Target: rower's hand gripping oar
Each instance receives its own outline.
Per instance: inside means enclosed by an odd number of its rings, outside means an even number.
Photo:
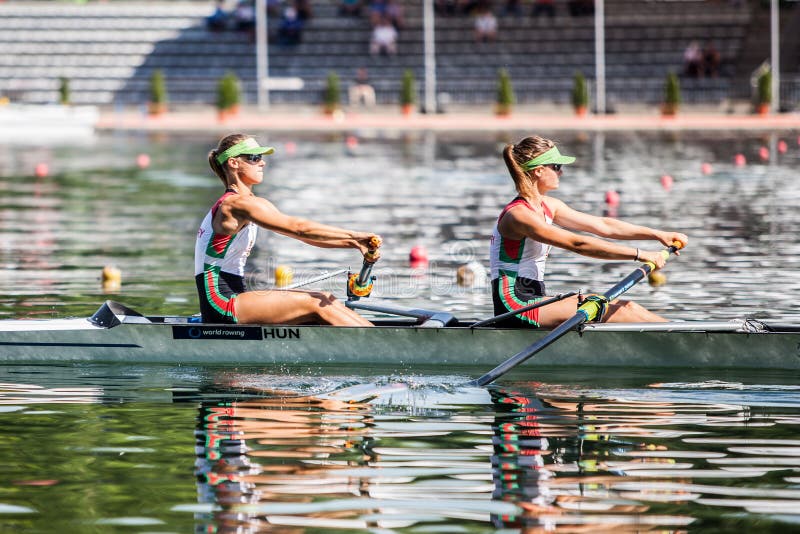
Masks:
[[[556,341],[571,330],[582,324],[593,320],[598,317],[606,305],[617,298],[657,268],[652,262],[644,262],[641,266],[627,276],[600,297],[586,299],[579,307],[575,315],[558,326],[547,335],[538,340],[479,378],[469,383],[470,386],[482,386],[487,385],[544,349]],[[672,253],[680,249],[682,245],[677,240],[674,244],[661,252],[666,261]]]
[[[348,300],[357,300],[363,297],[365,298],[369,296],[373,288],[374,277],[371,275],[372,269],[379,257],[378,250],[382,243],[381,239],[377,236],[373,236],[370,240],[367,253],[365,253],[361,269],[359,273],[348,273],[347,292]]]

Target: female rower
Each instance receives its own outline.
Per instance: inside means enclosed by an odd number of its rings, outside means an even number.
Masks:
[[[274,148],[261,146],[249,135],[233,134],[224,137],[208,156],[209,165],[225,186],[225,192],[215,203],[204,219],[198,232],[195,251],[195,272],[203,322],[225,323],[294,324],[311,322],[347,326],[371,326],[370,322],[346,307],[329,293],[317,291],[277,290],[246,291],[244,281],[244,264],[255,242],[257,226],[324,248],[354,248],[367,255],[369,245],[375,234],[347,230],[284,214],[266,199],[255,195],[251,188],[263,181],[264,156],[274,152]],[[376,261],[379,254],[374,251],[369,260]]]
[[[503,156],[519,195],[502,210],[492,234],[490,252],[490,260],[494,309],[496,315],[519,309],[545,297],[544,272],[547,257],[552,245],[590,257],[611,260],[628,260],[653,263],[658,269],[666,263],[661,251],[644,250],[577,233],[584,232],[605,238],[621,240],[654,240],[668,246],[677,241],[684,247],[689,240],[683,233],[653,229],[606,217],[599,217],[574,210],[560,200],[545,195],[558,188],[562,165],[573,164],[575,157],[561,155],[552,140],[533,135],[504,148]],[[552,328],[576,314],[577,297],[573,297],[515,315],[501,324],[509,327]],[[666,320],[631,301],[617,300],[609,304],[602,320],[610,322],[653,322]]]

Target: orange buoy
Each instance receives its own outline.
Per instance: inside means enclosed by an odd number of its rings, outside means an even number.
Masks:
[[[711,164],[707,162],[703,162],[701,166],[701,171],[703,175],[709,175],[713,173],[713,168]]]
[[[605,194],[605,201],[607,205],[612,206],[618,206],[620,203],[620,195],[618,191],[612,190],[608,190]]]
[[[734,163],[737,167],[741,167],[746,165],[746,159],[744,155],[740,153],[737,153],[734,157]]]
[[[780,140],[777,144],[777,148],[778,152],[782,154],[786,153],[788,149],[788,145],[787,144],[784,140]]]
[[[759,158],[763,161],[768,161],[770,156],[769,150],[767,147],[763,146],[759,148]]]
[[[284,148],[286,154],[289,155],[295,155],[297,151],[297,145],[294,141],[289,141],[285,143]]]
[[[672,176],[666,174],[661,176],[661,182],[662,188],[666,191],[670,191],[673,185],[674,181]]]

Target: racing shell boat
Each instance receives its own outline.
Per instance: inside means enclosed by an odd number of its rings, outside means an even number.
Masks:
[[[305,325],[202,324],[197,317],[145,316],[115,301],[106,301],[92,317],[66,319],[0,320],[0,362],[103,362],[244,365],[354,364],[403,368],[413,366],[494,366],[548,334],[548,330],[528,330],[482,327],[462,321],[447,313],[349,301],[349,307],[384,314],[373,319],[376,328]],[[616,366],[635,367],[800,369],[800,325],[766,323],[749,319],[725,321],[697,321],[654,323],[586,323],[568,332],[560,341],[546,348],[526,365],[551,366]]]

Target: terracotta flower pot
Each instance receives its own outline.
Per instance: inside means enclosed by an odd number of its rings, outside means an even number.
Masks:
[[[663,103],[661,108],[661,112],[662,116],[669,117],[673,117],[677,115],[678,109],[678,105],[673,103]]]
[[[587,107],[585,106],[575,106],[574,111],[575,111],[575,115],[579,117],[583,117],[587,115]]]
[[[167,110],[167,107],[165,103],[148,102],[148,114],[151,116],[160,116],[165,114]]]

